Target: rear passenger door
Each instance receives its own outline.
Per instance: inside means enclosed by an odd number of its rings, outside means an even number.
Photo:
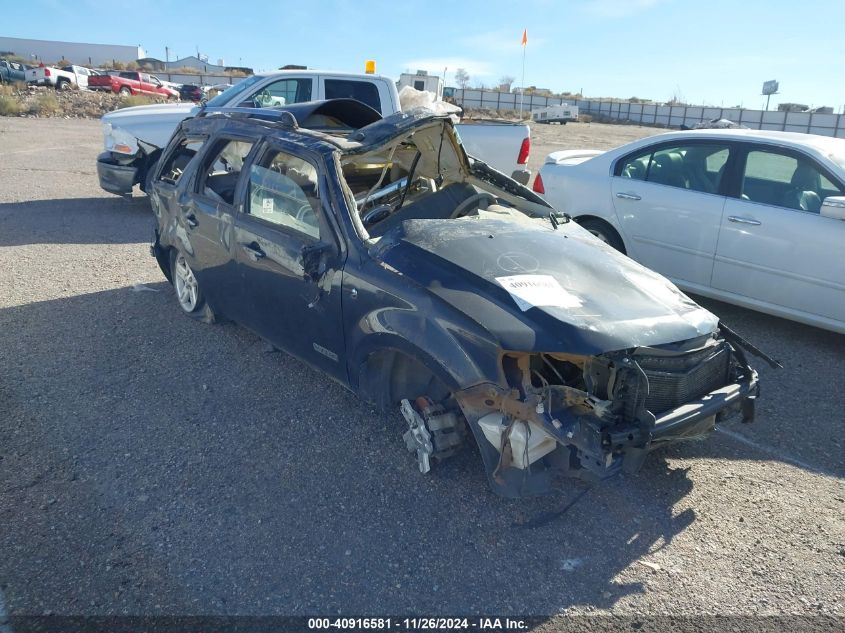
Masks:
[[[644,265],[673,279],[692,285],[709,286],[722,214],[726,198],[723,191],[731,157],[731,144],[717,141],[676,141],[651,146],[619,159],[615,165],[611,188],[616,212],[629,255]]]
[[[319,157],[302,153],[301,148],[280,142],[267,146],[249,168],[242,196],[241,210],[236,219],[233,244],[237,273],[237,305],[234,318],[280,347],[343,381],[347,379],[343,354],[345,348],[341,316],[340,288],[343,252],[330,221],[331,208]]]

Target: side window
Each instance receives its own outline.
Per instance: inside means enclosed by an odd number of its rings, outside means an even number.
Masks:
[[[329,79],[325,79],[325,99],[348,98],[355,99],[381,112],[381,104],[377,86],[370,82],[360,81]]]
[[[246,158],[253,146],[252,142],[233,140],[221,140],[207,153],[197,183],[196,191],[202,195],[233,206],[236,186]]]
[[[623,160],[617,167],[617,175],[621,177],[637,180],[646,180],[648,170],[648,166],[651,158],[651,151],[648,151],[647,153],[629,157]]]
[[[253,165],[250,170],[249,193],[246,211],[249,215],[276,226],[291,229],[315,239],[320,239],[320,232],[317,211],[320,207],[317,185],[318,181],[317,171],[314,166],[307,162],[284,152],[272,151],[258,164]]]
[[[159,180],[171,184],[177,184],[189,163],[198,152],[204,143],[203,139],[189,139],[187,138],[182,140],[175,150],[166,158],[159,176]]]
[[[714,194],[718,193],[725,166],[729,157],[729,149],[723,145],[695,143],[688,145],[660,148],[652,154],[647,153],[629,157],[622,163],[619,176],[700,192]]]
[[[741,197],[746,200],[814,213],[819,213],[822,200],[829,195],[842,195],[841,191],[825,177],[810,159],[768,150],[751,150],[747,155],[742,184]]]
[[[282,106],[288,104],[310,101],[312,92],[312,80],[307,78],[301,78],[297,79],[285,79],[274,82],[266,86],[254,94],[250,99],[259,107],[269,107]]]

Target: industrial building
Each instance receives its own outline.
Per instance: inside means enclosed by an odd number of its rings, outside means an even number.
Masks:
[[[99,44],[42,40],[8,37],[0,36],[0,55],[14,55],[34,63],[42,62],[51,63],[64,59],[77,64],[94,67],[108,65],[114,62],[121,62],[125,63],[146,57],[146,53],[140,45],[134,46]]]

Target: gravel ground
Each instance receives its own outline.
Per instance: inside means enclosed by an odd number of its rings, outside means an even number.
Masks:
[[[637,476],[620,476],[590,489],[570,510],[531,530],[524,523],[560,508],[586,488],[578,482],[555,496],[517,501],[497,499],[487,488],[478,456],[471,450],[423,477],[401,441],[401,417],[379,415],[340,387],[234,324],[209,326],[184,318],[148,251],[152,221],[146,198],[123,200],[104,193],[97,186],[94,160],[102,141],[95,121],[0,119],[0,613],[15,614],[438,614],[477,613],[543,615],[553,627],[560,613],[788,615],[844,615],[845,558],[843,433],[845,337],[711,301],[701,302],[786,365],[778,372],[758,362],[763,388],[757,423],[727,427],[707,440],[662,449]],[[534,129],[533,169],[553,148],[607,147],[660,130],[595,124]]]

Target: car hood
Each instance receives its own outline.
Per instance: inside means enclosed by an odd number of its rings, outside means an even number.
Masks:
[[[199,106],[189,102],[183,103],[157,104],[124,108],[108,113],[102,117],[101,122],[110,124],[114,128],[119,128],[129,133],[134,137],[150,145],[157,147],[165,147],[177,126],[182,120],[194,116],[199,110]]]
[[[692,301],[665,278],[640,265],[593,237],[573,222],[563,223],[556,231],[548,220],[512,220],[474,217],[454,220],[407,220],[384,235],[372,254],[405,276],[422,286],[487,329],[503,349],[516,351],[561,352],[590,355],[640,346],[651,346],[687,340],[716,331],[718,318]]]

